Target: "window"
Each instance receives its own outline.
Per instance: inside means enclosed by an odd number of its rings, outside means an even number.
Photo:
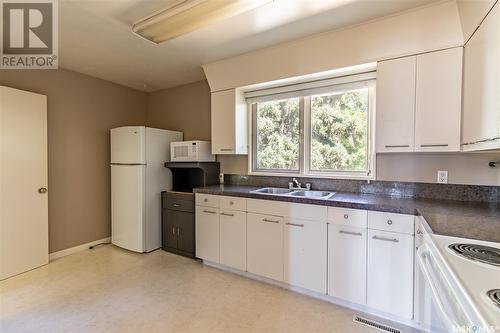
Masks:
[[[367,171],[368,160],[368,88],[339,93],[311,96],[311,106],[310,110],[311,116],[310,170],[317,171]]]
[[[374,80],[366,80],[359,82],[349,82],[307,91],[299,96],[288,96],[292,94],[267,95],[252,104],[252,153],[250,166],[252,174],[281,174],[306,175],[352,178],[371,178],[374,162],[371,145],[373,132],[371,128],[372,122],[372,106],[371,99],[374,95]]]
[[[256,170],[274,170],[278,171],[282,170],[299,171],[300,131],[300,103],[299,98],[289,99],[258,103],[256,109],[255,115],[256,131],[255,153]]]

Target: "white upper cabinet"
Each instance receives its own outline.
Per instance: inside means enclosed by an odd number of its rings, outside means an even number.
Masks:
[[[415,151],[460,151],[461,94],[462,88],[462,66],[463,48],[459,47],[441,51],[428,53],[417,56],[416,89],[415,134]]]
[[[500,105],[499,101],[500,91],[500,40],[499,36],[500,26],[500,5],[496,4],[491,11],[465,46],[464,59],[463,109],[462,130],[461,144],[464,151],[470,151],[500,149]]]
[[[211,140],[212,154],[248,154],[247,122],[247,105],[242,95],[235,89],[230,89],[211,93]]]
[[[376,149],[378,153],[397,152],[447,152],[460,150],[460,141],[462,66],[463,48],[458,47],[450,49],[379,62],[377,68]]]
[[[416,64],[416,56],[412,56],[380,62],[377,67],[377,97],[376,118],[377,130],[376,132],[377,152],[414,152],[414,126],[415,104],[415,86]]]

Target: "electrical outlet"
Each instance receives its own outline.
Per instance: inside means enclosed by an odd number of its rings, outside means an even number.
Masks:
[[[224,184],[224,175],[225,174],[221,173],[219,175],[219,182],[221,185]]]
[[[447,184],[448,182],[448,171],[444,171],[441,170],[437,171],[437,182],[440,183]]]

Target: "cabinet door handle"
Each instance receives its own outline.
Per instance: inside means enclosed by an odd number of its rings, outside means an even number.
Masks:
[[[231,151],[234,149],[228,148],[221,148],[220,151]]]
[[[181,236],[180,235],[182,234],[181,229],[179,226],[177,229],[177,235]]]
[[[409,148],[409,145],[385,145],[385,148]]]
[[[429,147],[446,147],[449,145],[447,144],[421,144],[420,147],[424,147],[422,148]]]
[[[362,233],[358,232],[353,232],[341,230],[340,229],[339,233],[344,234],[359,236],[362,236]]]
[[[387,224],[390,225],[394,224],[393,223],[393,222],[390,218],[388,221],[387,219]]]
[[[389,238],[377,236],[376,235],[372,237],[372,239],[385,241],[396,242],[396,243],[400,241],[396,238]]]
[[[203,210],[204,213],[216,214],[216,212],[214,211],[207,210]]]
[[[284,223],[287,225],[299,227],[304,227],[304,224],[289,223],[287,222],[288,223]]]
[[[208,202],[208,198],[206,198],[205,197],[204,202]]]
[[[261,220],[264,222],[275,223],[280,223],[280,221],[278,220],[272,220],[265,218]]]
[[[228,216],[232,217],[235,215],[231,213],[220,213],[220,215],[224,216]]]
[[[173,207],[180,207],[180,205],[178,204],[173,204]]]
[[[175,227],[173,227],[172,230],[172,234],[175,235]]]
[[[348,214],[344,214],[343,218],[344,216],[344,219],[348,219],[349,217],[349,215]]]

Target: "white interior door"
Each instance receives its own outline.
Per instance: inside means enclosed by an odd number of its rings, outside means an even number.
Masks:
[[[0,280],[26,271],[48,263],[48,197],[47,188],[48,184],[47,167],[47,107],[46,96],[0,86]]]
[[[140,252],[144,252],[145,193],[145,165],[111,165],[111,185],[112,243],[120,247],[133,251]]]

